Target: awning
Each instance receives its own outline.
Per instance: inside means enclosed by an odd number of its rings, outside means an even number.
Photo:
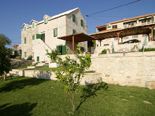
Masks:
[[[72,50],[74,53],[74,44],[79,42],[90,41],[94,40],[96,39],[86,34],[82,33],[77,33],[75,34],[70,35],[59,37],[57,38],[60,39],[72,42]]]
[[[80,42],[89,41],[94,40],[96,39],[86,34],[82,33],[77,33],[75,34],[70,35],[59,37],[57,38],[60,39],[68,41],[71,41],[71,43],[74,36],[74,42],[77,42],[75,43]]]

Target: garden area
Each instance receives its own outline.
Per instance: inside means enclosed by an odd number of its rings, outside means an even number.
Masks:
[[[15,76],[17,77],[7,77],[5,82],[1,77],[0,80],[0,116],[28,116],[30,115],[35,116],[64,116],[71,115],[72,109],[72,105],[67,96],[65,92],[62,84],[60,81],[46,80],[32,78]],[[105,83],[99,83],[99,84],[88,86],[81,86],[79,90],[75,92],[75,115],[80,116],[137,116],[153,116],[155,113],[155,90],[150,90],[146,88],[135,87],[131,87],[107,84]]]

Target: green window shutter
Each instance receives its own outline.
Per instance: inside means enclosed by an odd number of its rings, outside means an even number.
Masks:
[[[83,26],[83,20],[81,20],[81,26]]]
[[[34,23],[32,23],[32,28],[34,28]]]
[[[46,17],[44,20],[44,24],[47,24],[48,23],[48,19]]]
[[[26,25],[24,28],[24,31],[26,31]]]
[[[42,39],[42,34],[36,34],[36,38],[38,39]]]
[[[65,55],[66,53],[66,45],[62,46],[62,55]]]
[[[73,22],[75,22],[75,15],[73,13],[72,18]]]
[[[77,33],[76,32],[73,28],[73,34]]]
[[[26,44],[26,38],[24,38],[24,44]]]
[[[58,36],[58,29],[56,28],[54,29],[53,30],[53,36],[56,37]]]
[[[59,54],[59,46],[56,46],[56,48]]]
[[[26,51],[24,54],[25,54],[25,57],[27,57]]]
[[[37,56],[37,62],[39,62],[39,56]]]
[[[32,38],[33,41],[35,39],[35,35],[33,35]]]

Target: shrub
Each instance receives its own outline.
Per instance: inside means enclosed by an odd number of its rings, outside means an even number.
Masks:
[[[27,60],[32,60],[32,55],[31,55],[29,56],[28,56]]]
[[[144,51],[155,51],[155,48],[145,48]],[[143,49],[140,49],[139,52],[143,52]]]
[[[47,50],[47,52],[46,56],[47,54],[50,58],[52,62],[56,62],[58,60],[58,56],[59,54],[57,50],[52,50],[50,54]]]
[[[106,49],[102,50],[103,51],[99,54],[106,54],[107,52],[107,50]]]

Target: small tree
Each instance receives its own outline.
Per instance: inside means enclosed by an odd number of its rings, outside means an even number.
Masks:
[[[46,56],[47,54],[50,58],[52,62],[56,62],[58,58],[58,54],[59,54],[57,50],[52,50],[50,54],[47,50],[47,52]]]
[[[10,49],[6,48],[5,46],[6,44],[10,44],[11,42],[11,40],[9,38],[2,34],[0,34],[0,75],[3,75],[4,73],[4,79],[5,81],[6,76],[10,69],[10,64],[11,66],[10,61],[8,58],[9,53],[10,55]]]
[[[78,51],[73,53],[75,54],[75,55],[78,60],[79,61],[70,58],[69,56],[65,57],[65,60],[62,60],[62,59],[58,57],[59,68],[56,69],[58,70],[52,70],[55,72],[56,76],[57,79],[61,82],[62,82],[63,85],[66,91],[67,95],[68,95],[73,107],[73,111],[75,111],[75,106],[74,102],[75,98],[75,92],[80,86],[80,81],[84,73],[85,69],[89,68],[91,64],[91,62],[90,53],[89,53],[84,56],[80,49],[81,46],[79,45],[78,44],[77,49]]]

